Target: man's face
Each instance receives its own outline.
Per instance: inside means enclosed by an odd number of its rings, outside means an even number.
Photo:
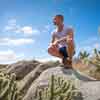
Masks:
[[[58,25],[62,23],[61,19],[60,18],[56,16],[56,17],[53,18],[53,21],[54,25]]]

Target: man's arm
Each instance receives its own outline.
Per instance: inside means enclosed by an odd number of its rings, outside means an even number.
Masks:
[[[68,33],[68,35],[58,40],[57,39],[57,43],[59,43],[63,41],[66,41],[67,43],[72,41],[73,39],[73,33]]]
[[[55,35],[53,35],[52,38],[51,43],[54,43],[55,39]]]
[[[57,41],[59,43],[63,41],[66,42],[64,41],[68,42],[73,40],[73,35],[74,33],[72,28],[70,26],[67,30],[67,34],[66,32],[67,36],[66,38],[66,36],[62,38]]]
[[[68,55],[70,58],[71,59],[72,59],[74,52],[75,48],[74,41],[73,37],[74,39],[73,32],[69,32],[68,34],[67,41],[67,49]]]
[[[72,43],[74,39],[72,38],[74,38],[73,33],[74,32],[69,32],[67,36],[66,42],[68,43]]]
[[[66,36],[62,38],[58,40],[57,39],[57,43],[59,43],[63,41],[66,41]]]

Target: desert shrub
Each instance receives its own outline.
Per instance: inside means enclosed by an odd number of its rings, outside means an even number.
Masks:
[[[0,73],[0,100],[21,100],[21,96],[19,92],[18,91],[17,85],[16,82],[16,78],[15,74],[8,75],[8,74],[1,72]]]
[[[48,87],[39,88],[37,89],[36,100],[83,100],[82,95],[75,87],[72,81],[70,80],[66,80],[62,78],[64,77],[59,77],[52,75],[50,80],[49,83]]]

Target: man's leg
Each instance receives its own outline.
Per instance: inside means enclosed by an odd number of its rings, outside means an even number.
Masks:
[[[63,47],[59,48],[60,55],[61,53],[63,55],[63,59],[66,59],[68,56],[68,54],[66,50],[66,47]]]
[[[67,68],[72,68],[72,59],[69,59],[68,53],[66,49],[66,47],[61,47],[59,50],[60,52],[63,56],[62,62],[65,66]]]
[[[62,59],[62,63],[65,65],[66,68],[70,68],[70,67],[66,67],[66,64],[67,66],[70,66],[72,62],[69,62],[67,59],[64,59],[64,56],[66,56],[66,58],[67,58],[68,55],[65,55],[65,52],[68,52],[66,51],[66,48],[63,48],[59,50],[59,48],[54,46],[51,46],[48,49],[48,53],[51,54],[52,56],[55,56],[58,57]],[[64,60],[64,61],[63,61]]]
[[[64,57],[62,56],[64,55],[60,54],[59,49],[57,46],[50,46],[48,49],[48,53],[52,55],[53,56],[54,56],[58,57],[62,59]]]

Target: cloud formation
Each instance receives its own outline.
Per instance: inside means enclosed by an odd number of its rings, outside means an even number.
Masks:
[[[24,55],[24,54],[15,55],[17,54],[12,50],[7,50],[5,51],[0,51],[0,63],[4,64],[5,63],[11,63],[15,61],[23,59]]]
[[[35,35],[40,33],[41,32],[37,29],[33,29],[33,27],[28,25],[20,26],[22,25],[17,24],[17,23],[16,19],[11,19],[7,22],[9,23],[4,27],[4,32],[9,32],[22,33],[26,35]]]
[[[30,44],[35,42],[36,41],[30,38],[18,38],[20,39],[14,38],[16,39],[8,38],[1,38],[0,41],[0,45],[1,45],[5,46],[3,45],[10,46],[18,46],[23,45]]]

